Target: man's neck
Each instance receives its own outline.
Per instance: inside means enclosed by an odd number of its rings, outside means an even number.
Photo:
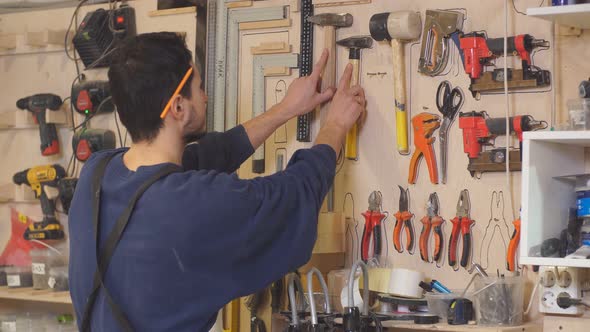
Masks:
[[[178,165],[182,165],[182,156],[184,149],[184,142],[180,139],[172,139],[161,132],[156,139],[150,142],[145,141],[141,142],[133,143],[128,151],[124,154],[123,159],[125,166],[130,170],[135,171],[141,166],[148,166],[166,163],[173,163]]]

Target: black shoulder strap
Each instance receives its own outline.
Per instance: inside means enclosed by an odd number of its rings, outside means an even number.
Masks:
[[[154,183],[160,179],[172,173],[181,171],[180,167],[176,165],[167,165],[165,166],[145,181],[131,197],[123,213],[119,216],[113,229],[109,234],[106,240],[103,248],[99,251],[100,205],[101,183],[107,165],[115,154],[113,154],[100,160],[93,175],[91,187],[93,196],[92,209],[92,215],[94,232],[96,244],[97,266],[94,276],[93,286],[90,294],[87,300],[81,327],[81,331],[86,332],[90,332],[90,327],[92,310],[99,292],[102,288],[114,316],[124,331],[129,332],[134,331],[127,317],[121,309],[114,301],[103,280],[115,249],[119,242],[133,212],[135,205],[144,192]]]

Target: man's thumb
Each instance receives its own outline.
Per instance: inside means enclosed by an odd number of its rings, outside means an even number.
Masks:
[[[335,93],[336,89],[333,87],[329,87],[324,91],[316,96],[316,101],[318,104],[322,104],[328,101],[332,98]]]

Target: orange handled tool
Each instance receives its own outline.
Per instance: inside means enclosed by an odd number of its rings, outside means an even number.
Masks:
[[[457,264],[457,249],[460,232],[460,217],[456,217],[450,220],[453,226],[452,227],[451,235],[449,241],[449,249],[448,251],[449,255],[448,259],[450,267],[455,267]]]
[[[442,219],[438,215],[438,196],[436,193],[432,193],[428,199],[428,203],[426,203],[426,216],[420,220],[423,225],[422,229],[422,233],[420,233],[420,258],[427,263],[431,263],[430,259],[428,255],[428,246],[430,238],[430,232],[436,220],[438,226],[440,226]],[[439,238],[434,249],[440,251],[440,246],[441,242]]]
[[[363,231],[361,246],[361,257],[364,262],[369,261],[369,251],[371,240],[373,244],[373,257],[377,257],[381,255],[382,250],[381,233],[381,223],[385,216],[380,210],[382,201],[381,194],[374,190],[369,197],[369,209],[362,214],[365,218],[365,227]]]
[[[435,262],[439,262],[442,256],[441,254],[444,243],[443,244],[444,239],[443,238],[442,225],[444,221],[440,216],[436,216],[431,219],[431,222],[433,229],[435,244],[433,259]]]
[[[516,271],[516,254],[520,239],[520,230],[521,222],[520,218],[513,221],[513,224],[515,228],[508,247],[507,260],[507,271]]]
[[[401,234],[405,227],[405,230],[407,238],[406,245],[406,250],[411,253],[413,253],[414,243],[414,229],[411,220],[413,216],[408,210],[408,195],[406,190],[399,185],[400,190],[399,211],[394,215],[396,219],[396,223],[394,228],[393,239],[394,246],[395,250],[401,253],[404,251],[402,245]]]
[[[426,216],[421,219],[423,226],[420,236],[419,244],[420,252],[420,256],[423,261],[429,263],[428,247],[430,234],[431,230],[431,218],[430,216]]]
[[[467,267],[471,253],[471,239],[472,241],[471,232],[471,228],[474,223],[467,215],[461,219],[461,229],[463,244],[463,249],[461,259],[461,267]]]
[[[451,220],[453,225],[449,245],[449,265],[454,268],[457,266],[457,255],[459,234],[462,234],[463,240],[463,248],[461,258],[461,266],[466,267],[468,263],[471,252],[471,228],[474,223],[474,221],[469,218],[470,203],[469,202],[469,194],[468,190],[463,190],[460,195],[457,205],[456,213],[456,217]]]
[[[410,162],[408,182],[411,184],[415,184],[417,179],[418,168],[421,157],[425,158],[428,167],[431,183],[438,184],[438,177],[436,159],[433,146],[435,139],[433,136],[434,131],[439,128],[441,123],[440,118],[438,115],[427,113],[420,113],[412,118],[412,124],[414,132],[414,141],[415,149]]]
[[[434,252],[434,261],[439,261],[442,244],[442,227],[443,219],[438,215],[439,207],[439,203],[437,193],[432,193],[429,197],[427,205],[427,216],[423,217],[421,221],[423,223],[423,227],[420,238],[420,245],[419,243],[421,259],[425,262],[430,263],[429,254],[429,245],[430,231],[434,228],[435,249]]]

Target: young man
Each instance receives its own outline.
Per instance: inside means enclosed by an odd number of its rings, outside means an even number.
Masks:
[[[333,180],[336,160],[347,131],[357,121],[365,106],[364,92],[359,86],[348,88],[353,68],[347,67],[336,91],[332,88],[319,93],[315,90],[328,57],[326,50],[309,77],[296,79],[289,88],[285,98],[262,115],[224,133],[205,133],[205,113],[207,97],[200,87],[202,83],[183,40],[172,32],[138,35],[123,46],[109,69],[109,82],[119,116],[132,138],[132,147],[94,154],[82,170],[69,215],[70,245],[70,287],[79,327],[82,331],[205,331],[211,327],[220,308],[231,300],[257,291],[308,261],[316,238],[317,218],[322,201]],[[331,106],[313,147],[296,151],[284,172],[249,180],[240,180],[233,172],[280,126],[293,117],[306,113],[332,98]],[[193,137],[201,137],[197,144],[185,144]]]

